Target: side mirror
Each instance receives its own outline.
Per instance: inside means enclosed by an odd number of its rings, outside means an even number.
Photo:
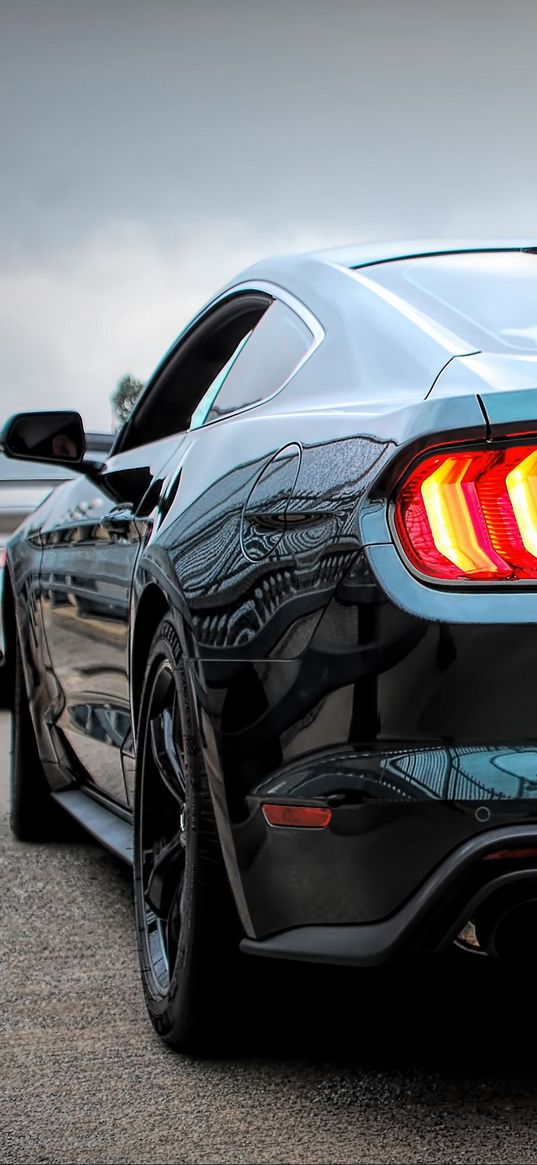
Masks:
[[[68,411],[20,412],[7,421],[0,435],[0,450],[12,458],[77,466],[83,461],[86,448],[86,444],[82,420],[77,412]]]

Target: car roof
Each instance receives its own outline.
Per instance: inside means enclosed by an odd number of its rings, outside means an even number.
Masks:
[[[357,245],[351,245],[315,252],[316,257],[322,261],[352,268],[356,268],[407,259],[461,253],[477,253],[507,251],[537,251],[537,239],[474,240],[462,239],[457,240],[425,239],[368,243]]]
[[[324,331],[324,341],[286,388],[285,408],[306,407],[307,400],[360,401],[374,406],[377,401],[404,403],[425,398],[446,361],[475,352],[489,350],[488,336],[481,331],[477,342],[474,325],[431,295],[425,307],[414,302],[417,292],[402,279],[405,267],[428,263],[428,256],[437,267],[446,256],[446,269],[457,255],[476,255],[476,280],[482,278],[484,294],[487,275],[482,272],[482,257],[526,253],[537,257],[537,239],[514,239],[496,240],[412,240],[358,245],[299,254],[280,255],[258,262],[229,283],[224,291],[250,286],[282,289],[311,312]],[[337,393],[326,386],[338,386]]]
[[[305,252],[280,254],[260,260],[242,272],[227,284],[226,289],[251,280],[265,280],[281,284],[292,292],[296,283],[303,283],[302,274],[307,271],[311,284],[318,283],[331,270],[337,269],[349,272],[360,268],[417,258],[468,253],[528,252],[537,254],[537,238],[523,238],[494,240],[489,239],[473,240],[418,239],[354,244],[341,247]]]

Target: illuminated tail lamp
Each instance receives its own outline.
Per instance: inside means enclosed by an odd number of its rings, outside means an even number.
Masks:
[[[510,470],[506,477],[506,484],[512,506],[523,543],[526,549],[533,557],[537,556],[537,450],[533,450],[521,463]]]
[[[272,826],[316,828],[325,828],[329,824],[332,814],[331,809],[311,806],[300,806],[277,804],[263,804],[262,808],[266,821]]]
[[[399,491],[395,503],[395,527],[403,550],[412,565],[422,574],[440,580],[499,581],[537,579],[537,447],[525,445],[498,449],[491,448],[436,453],[425,458],[411,471]]]

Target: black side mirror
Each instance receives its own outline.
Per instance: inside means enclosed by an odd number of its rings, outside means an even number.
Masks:
[[[9,457],[20,459],[76,466],[83,461],[86,449],[86,444],[82,420],[77,412],[69,411],[20,412],[7,421],[0,435],[0,449]]]

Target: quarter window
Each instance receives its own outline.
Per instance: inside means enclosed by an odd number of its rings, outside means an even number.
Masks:
[[[291,309],[280,301],[275,300],[265,312],[253,330],[241,340],[231,357],[210,386],[196,411],[198,424],[206,423],[260,402],[274,395],[287,381],[307,354],[313,342],[313,335],[301,318]]]
[[[213,381],[197,406],[192,416],[190,427],[195,428],[201,427],[205,422],[210,412],[216,398],[242,350],[252,334],[251,329],[239,342],[233,353]]]
[[[287,381],[307,354],[313,343],[313,334],[293,310],[263,292],[253,290],[240,293],[210,309],[182,338],[157,371],[116,440],[113,453],[123,452],[208,423],[273,396]]]
[[[186,332],[172,352],[167,356],[138,402],[120,434],[114,447],[114,453],[121,452],[185,431],[192,426],[194,416],[196,426],[202,424],[243,345],[273,301],[268,295],[254,291],[239,294],[212,308]]]

